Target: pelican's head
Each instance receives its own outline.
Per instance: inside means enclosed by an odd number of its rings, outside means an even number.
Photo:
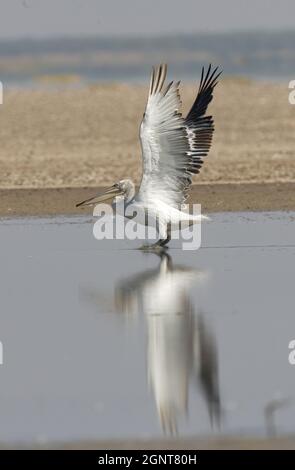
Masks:
[[[123,197],[126,201],[130,201],[134,197],[135,193],[135,186],[132,180],[128,178],[129,179],[123,179],[109,187],[104,191],[89,198],[77,204],[76,203],[76,207],[83,206],[92,206],[104,201],[112,200],[119,196]]]

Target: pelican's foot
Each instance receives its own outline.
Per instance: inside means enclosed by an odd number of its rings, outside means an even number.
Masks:
[[[168,248],[168,246],[163,246],[157,242],[156,243],[149,245],[141,245],[143,246],[139,247],[139,250],[147,252],[154,252],[161,253],[167,250]]]

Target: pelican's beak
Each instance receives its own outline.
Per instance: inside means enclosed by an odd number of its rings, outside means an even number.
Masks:
[[[77,204],[76,203],[76,207],[83,206],[91,206],[107,200],[113,198],[114,196],[122,194],[122,192],[117,184],[115,184],[110,187],[106,189],[103,193],[100,193],[96,195]]]

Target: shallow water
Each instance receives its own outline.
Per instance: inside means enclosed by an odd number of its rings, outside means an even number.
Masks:
[[[8,87],[35,87],[52,85],[57,89],[61,86],[77,86],[77,77],[84,83],[115,81],[146,83],[149,68],[164,58],[169,62],[170,73],[184,79],[195,81],[204,63],[219,63],[227,75],[243,76],[265,80],[281,80],[287,85],[294,77],[295,56],[293,47],[294,41],[294,31],[266,32],[236,32],[227,33],[215,33],[144,37],[108,37],[43,39],[36,41],[21,39],[0,42],[0,53],[2,58],[1,79]],[[59,60],[58,54],[62,54],[63,60]],[[24,59],[18,62],[20,56]]]
[[[4,219],[0,225],[1,288],[0,339],[3,346],[3,363],[0,367],[0,441],[47,442],[53,440],[94,439],[131,437],[144,438],[178,432],[178,435],[246,434],[251,435],[282,434],[295,431],[295,366],[288,364],[289,342],[295,338],[294,297],[295,252],[294,229],[295,213],[221,213],[212,215],[212,221],[202,225],[202,248],[196,251],[181,251],[176,241],[172,241],[168,257],[134,250],[136,242],[96,241],[92,235],[93,219],[79,217],[48,219]]]

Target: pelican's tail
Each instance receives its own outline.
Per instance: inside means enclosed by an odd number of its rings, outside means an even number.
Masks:
[[[206,215],[200,214],[196,215],[192,215],[190,218],[190,219],[192,222],[193,223],[198,223],[211,221],[211,218]]]

